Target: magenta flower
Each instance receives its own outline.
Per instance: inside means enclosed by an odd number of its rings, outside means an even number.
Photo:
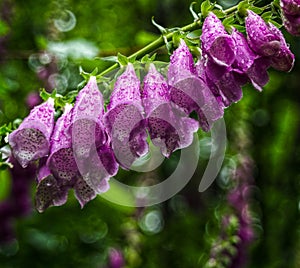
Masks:
[[[277,54],[272,57],[271,60],[271,66],[275,69],[281,71],[288,72],[292,69],[294,65],[295,57],[293,53],[290,50],[281,31],[276,27],[272,24],[270,22],[270,28],[274,34],[275,34],[279,37],[280,41],[280,49]]]
[[[295,36],[300,36],[300,14],[298,15],[292,16],[294,15],[289,15],[285,13],[283,13],[283,22],[286,29],[289,33]]]
[[[293,16],[300,15],[300,0],[280,0],[280,5],[284,14],[290,15]]]
[[[64,113],[57,121],[51,139],[51,146],[50,155],[47,161],[47,165],[51,171],[54,176],[58,179],[64,181],[69,181],[75,177],[78,173],[77,165],[73,154],[72,143],[72,138],[69,127],[71,123],[72,111],[72,105],[67,104],[64,109]]]
[[[142,99],[145,111],[148,131],[149,131],[153,144],[161,148],[161,151],[164,156],[169,157],[174,150],[187,147],[192,143],[193,137],[193,133],[198,130],[198,122],[181,114],[176,107],[172,107],[170,101],[171,99],[169,86],[163,76],[158,72],[153,64],[151,64],[148,73],[144,79],[142,95]]]
[[[281,9],[282,7],[282,12],[283,22],[286,29],[289,33],[296,36],[300,36],[300,1],[298,0],[281,0],[280,3]]]
[[[147,135],[145,128],[145,123],[143,113],[143,109],[141,101],[140,88],[140,82],[135,73],[133,65],[130,62],[122,75],[120,75],[115,83],[113,91],[110,98],[110,102],[107,106],[108,110],[105,116],[106,122],[111,138],[112,147],[118,162],[125,168],[129,168],[132,164],[134,160],[148,152],[148,145],[146,141]]]
[[[113,151],[110,145],[105,145],[98,148],[97,151],[91,150],[90,156],[88,160],[89,161],[79,162],[79,170],[81,175],[83,179],[87,184],[95,193],[100,194],[108,191],[109,187],[109,178],[117,174],[119,166],[117,162]]]
[[[231,36],[235,42],[236,46],[236,53],[235,60],[233,64],[233,69],[242,75],[244,74],[248,77],[252,84],[257,90],[261,91],[263,86],[265,86],[269,80],[269,77],[267,71],[270,65],[270,60],[266,57],[262,57],[257,54],[250,48],[246,39],[244,35],[233,28]]]
[[[60,206],[66,203],[68,195],[68,190],[69,186],[61,186],[57,180],[46,165],[42,165],[39,170],[37,177],[37,182],[38,182],[35,199],[35,204],[36,208],[40,213],[45,211],[48,207],[53,206]]]
[[[17,130],[13,131],[8,137],[9,143],[12,148],[13,155],[18,161],[23,168],[27,167],[29,163],[43,157],[47,156],[49,152],[50,142],[50,136],[51,136],[54,124],[54,100],[50,97],[48,101],[32,109],[28,117],[25,118]]]
[[[187,46],[182,39],[179,47],[175,50],[171,56],[168,72],[168,82],[171,87],[171,101],[175,103],[179,107],[188,115],[194,110],[198,115],[199,123],[203,130],[208,131],[210,128],[212,123],[223,116],[223,109],[217,101],[215,97],[203,80],[198,78],[192,55],[191,54]]]
[[[97,147],[101,146],[107,142],[107,136],[104,128],[103,121],[104,110],[103,97],[98,88],[95,76],[91,76],[87,84],[79,93],[76,99],[73,110],[72,118],[72,122],[70,126],[70,129],[72,137],[72,142],[73,150],[78,159],[85,159],[89,157],[90,151],[92,147]]]
[[[222,23],[217,17],[214,13],[210,12],[208,16],[205,18],[202,29],[202,34],[200,38],[201,42],[202,51],[214,60],[218,64],[224,66],[230,66],[233,62],[235,58],[236,51],[236,47],[234,42],[231,36],[226,32],[225,28]]]
[[[276,55],[279,51],[281,47],[281,43],[280,36],[270,28],[270,24],[267,24],[261,17],[250,10],[248,10],[248,15],[246,18],[245,22],[248,39],[249,44],[251,48],[258,54],[262,56],[272,56]]]
[[[74,187],[74,193],[76,198],[80,204],[82,209],[85,205],[85,204],[94,199],[97,195],[96,193],[87,183],[80,175],[75,182]]]

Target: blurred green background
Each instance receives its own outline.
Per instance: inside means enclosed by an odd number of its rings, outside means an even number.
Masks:
[[[244,87],[244,99],[226,110],[227,146],[226,157],[218,178],[205,193],[198,193],[198,186],[207,161],[210,144],[210,135],[199,132],[200,144],[200,156],[199,167],[189,184],[177,195],[162,204],[142,209],[131,208],[114,205],[99,197],[89,203],[82,210],[71,194],[68,203],[61,207],[54,207],[41,214],[32,209],[32,214],[15,220],[16,239],[11,244],[0,246],[0,267],[124,267],[113,263],[114,253],[120,252],[126,267],[239,267],[232,264],[240,257],[248,259],[247,267],[300,267],[300,226],[299,222],[300,204],[300,148],[299,144],[300,82],[299,78],[300,70],[300,40],[284,33],[296,57],[295,69],[289,74],[270,70],[270,81],[261,94],[249,86]],[[82,79],[79,74],[79,66],[90,72],[97,66],[101,71],[111,63],[93,60],[97,57],[115,56],[118,52],[128,56],[159,36],[159,31],[150,23],[153,15],[156,22],[165,27],[181,26],[192,22],[193,18],[189,12],[190,1],[170,0],[163,1],[153,0],[118,0],[84,1],[0,0],[0,125],[27,116],[30,105],[38,103],[38,90],[44,86],[48,91],[55,87],[61,95],[77,87]],[[226,199],[236,183],[232,174],[240,165],[240,159],[253,158],[253,164],[248,172],[251,195],[243,199],[249,209],[254,238],[245,247],[247,252],[244,256],[241,249],[242,243],[236,241],[241,224],[239,220],[240,212]],[[131,183],[144,184],[158,181],[156,172],[148,173],[122,172],[118,175],[121,180]],[[10,194],[10,177],[8,171],[0,171],[0,202]],[[176,152],[159,170],[160,174],[168,174],[176,165],[180,152]],[[218,1],[226,7],[239,1]],[[162,50],[158,52],[160,59],[167,59],[166,51]],[[32,195],[33,200],[35,187],[33,182]],[[225,219],[231,219],[228,224]]]

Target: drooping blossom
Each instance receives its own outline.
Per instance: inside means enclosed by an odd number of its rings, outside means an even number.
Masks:
[[[246,19],[246,28],[248,39],[249,44],[252,49],[258,54],[265,57],[270,61],[270,65],[275,69],[282,71],[289,72],[293,68],[294,62],[294,56],[286,42],[284,37],[280,30],[275,26],[271,23],[266,23],[260,16],[249,10],[248,11],[248,15]]]
[[[84,88],[80,91],[76,98],[73,110],[72,117],[72,122],[70,126],[70,129],[72,137],[72,147],[75,154],[78,159],[86,159],[89,157],[91,148],[101,146],[107,142],[107,137],[104,126],[103,122],[104,108],[103,101],[103,97],[98,88],[95,76],[91,76],[88,82]]]
[[[36,191],[35,202],[35,207],[40,213],[45,211],[48,207],[53,206],[60,206],[66,203],[68,195],[69,186],[62,186],[59,182],[54,176],[46,165],[41,165],[41,166],[37,175],[37,183],[38,183]]]
[[[218,64],[224,66],[231,66],[235,59],[236,47],[234,41],[230,35],[226,32],[225,28],[222,23],[217,17],[214,13],[210,12],[205,19],[202,27],[201,44],[202,52],[210,57]]]
[[[279,52],[281,45],[280,37],[270,29],[270,26],[258,15],[252,11],[248,9],[248,15],[246,18],[245,22],[248,40],[250,46],[253,51],[262,56],[267,56],[267,57],[276,55]]]
[[[198,118],[201,128],[207,132],[210,128],[212,123],[223,116],[223,108],[220,106],[215,97],[211,92],[204,81],[196,75],[196,68],[194,64],[193,57],[184,41],[182,39],[179,46],[171,55],[168,73],[168,83],[171,87],[171,101],[179,107],[188,115],[194,111],[198,114]]]
[[[50,139],[52,132],[54,124],[54,101],[51,97],[47,101],[36,107],[32,109],[28,117],[25,118],[17,130],[13,131],[8,137],[9,143],[12,149],[13,154],[23,168],[27,167],[29,163],[43,157],[47,156],[49,152],[50,143]]]
[[[295,15],[299,15],[300,13],[300,1],[298,0],[280,0],[280,5],[284,13],[294,16]]]
[[[252,84],[257,90],[261,91],[263,86],[265,86],[269,80],[269,77],[267,71],[270,65],[270,60],[266,57],[262,57],[257,54],[250,48],[246,38],[243,34],[239,32],[233,27],[231,35],[235,43],[236,47],[236,51],[235,60],[232,67],[238,73],[246,75],[249,79]]]
[[[300,36],[300,1],[298,0],[280,0],[280,4],[282,11],[283,22],[286,29],[289,33],[296,36]]]
[[[50,156],[48,157],[47,164],[53,175],[58,179],[64,181],[70,181],[78,174],[78,170],[75,158],[73,153],[72,142],[72,137],[70,131],[70,126],[72,118],[72,113],[73,109],[71,104],[67,104],[64,108],[64,112],[58,119],[55,126],[51,140],[51,145]]]
[[[110,98],[110,102],[107,106],[108,110],[105,116],[107,127],[111,137],[112,147],[117,160],[124,168],[129,168],[136,159],[141,156],[146,154],[148,151],[148,145],[146,141],[147,134],[145,128],[145,124],[141,99],[140,88],[140,82],[135,72],[133,65],[129,62],[123,74],[119,76],[115,83],[113,91]]]
[[[151,137],[153,144],[161,148],[161,151],[164,156],[169,157],[174,150],[187,147],[192,143],[193,137],[193,133],[198,130],[198,122],[181,114],[179,110],[171,105],[171,100],[170,89],[164,77],[158,72],[153,64],[151,64],[148,73],[144,78],[142,94],[142,99],[146,117],[147,127]]]

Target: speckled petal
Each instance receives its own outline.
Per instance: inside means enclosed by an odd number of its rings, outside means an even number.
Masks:
[[[235,42],[236,46],[236,51],[235,60],[232,68],[236,68],[242,71],[242,72],[246,72],[253,64],[256,58],[258,58],[258,55],[253,52],[250,48],[246,38],[242,33],[238,32],[234,27],[231,35]]]
[[[146,113],[147,119],[147,127],[154,145],[160,147],[161,151],[164,156],[169,157],[172,152],[177,149],[186,147],[190,145],[193,139],[193,133],[198,130],[198,124],[195,120],[188,118],[179,111],[175,111],[170,102],[170,91],[167,83],[163,76],[156,70],[154,65],[151,63],[148,74],[144,77],[142,98]]]
[[[287,31],[291,34],[295,36],[300,36],[300,14],[298,15],[290,15],[283,13],[283,19],[284,25]]]
[[[48,155],[49,151],[50,143],[50,137],[52,133],[54,124],[54,100],[50,97],[47,102],[35,107],[30,113],[28,117],[25,118],[17,130],[13,131],[8,137],[9,143],[12,148],[13,155],[18,161],[23,168],[25,168],[31,162]]]
[[[108,110],[105,116],[105,120],[111,139],[112,147],[119,163],[125,168],[129,168],[135,159],[147,153],[148,151],[148,145],[146,141],[147,135],[145,128],[142,103],[141,101],[140,86],[140,82],[134,71],[133,65],[129,63],[126,69],[122,75],[118,77],[117,81],[115,82],[114,89],[111,95]]]
[[[300,15],[300,0],[280,0],[280,5],[284,13],[286,13],[288,15]]]
[[[220,106],[215,97],[211,92],[208,87],[202,79],[198,78],[195,65],[193,65],[193,68],[183,63],[187,62],[186,58],[190,58],[191,54],[188,50],[184,42],[181,43],[178,49],[174,51],[173,55],[170,57],[174,60],[169,64],[168,75],[168,82],[171,87],[171,98],[172,102],[180,108],[188,115],[193,111],[196,111],[202,118],[204,115],[209,122],[209,125],[223,115],[223,110]],[[199,117],[200,124],[203,120]],[[186,49],[182,48],[186,47]],[[180,52],[184,51],[184,53]]]
[[[226,31],[221,21],[217,18],[215,14],[211,12],[205,19],[203,25],[202,30],[202,34],[200,38],[201,42],[201,46],[204,53],[209,55],[216,63],[226,66],[230,66],[234,61],[235,57],[236,49],[234,41],[230,35]]]
[[[114,153],[110,147],[105,145],[94,151],[92,149],[89,159],[81,163],[79,163],[79,167],[82,178],[84,179],[91,189],[92,189],[97,193],[101,193],[106,192],[109,188],[108,182],[109,178],[117,174],[119,166],[115,158]]]
[[[257,53],[262,56],[272,56],[279,52],[281,46],[280,37],[272,32],[269,27],[261,17],[250,10],[248,10],[248,15],[245,21],[246,28],[248,40],[250,47]]]
[[[67,104],[64,111],[63,115],[57,120],[51,139],[51,152],[49,157],[47,161],[47,165],[50,169],[53,175],[58,179],[69,181],[77,175],[78,173],[77,165],[74,156],[72,146],[72,139],[69,127],[71,123],[72,109],[71,105]]]
[[[74,193],[76,198],[80,204],[80,205],[82,209],[85,205],[85,204],[94,199],[97,195],[95,191],[91,188],[83,178],[79,177],[78,177],[74,186]]]
[[[288,46],[282,33],[277,27],[270,23],[270,30],[275,34],[280,37],[281,47],[277,54],[272,57],[271,60],[271,66],[275,69],[281,71],[290,72],[294,65],[295,58],[294,54],[290,51],[289,46]]]
[[[37,190],[36,191],[35,204],[36,208],[40,213],[45,211],[48,207],[53,206],[60,206],[66,203],[68,195],[68,189],[63,187],[60,187],[56,179],[51,173],[47,166],[42,166],[39,171],[37,178],[38,182]]]
[[[103,120],[104,110],[103,97],[97,86],[96,77],[91,76],[87,84],[79,93],[77,97],[74,105],[72,119],[72,123],[70,127],[72,138],[72,144],[74,152],[78,158],[88,158],[91,147],[95,146],[98,147],[106,143],[107,139],[106,133],[104,129]]]

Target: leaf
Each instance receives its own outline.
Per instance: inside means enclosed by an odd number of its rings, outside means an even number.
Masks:
[[[262,8],[257,7],[253,6],[250,6],[249,9],[250,10],[259,15],[262,13],[263,13],[264,9]]]
[[[234,24],[235,21],[234,14],[230,16],[223,20],[223,25],[226,27],[228,27]]]
[[[51,94],[46,91],[45,88],[41,88],[40,91],[40,97],[41,97],[43,101],[47,101],[50,96],[51,98]]]
[[[129,61],[128,58],[120,53],[118,53],[117,58],[118,58],[118,62],[120,65],[121,66],[125,66],[127,65]]]
[[[268,21],[271,23],[279,29],[282,27],[282,24],[279,23],[271,19]]]
[[[238,8],[237,9],[239,14],[243,15],[241,16],[246,16],[247,12],[247,9],[248,11],[250,5],[249,4],[247,0],[245,0],[243,1],[238,4]]]
[[[269,11],[264,13],[260,16],[266,21],[270,21],[268,20],[272,19],[273,12],[271,11]]]
[[[201,13],[204,18],[207,17],[208,13],[213,9],[213,5],[211,4],[209,0],[205,0],[201,5]]]

